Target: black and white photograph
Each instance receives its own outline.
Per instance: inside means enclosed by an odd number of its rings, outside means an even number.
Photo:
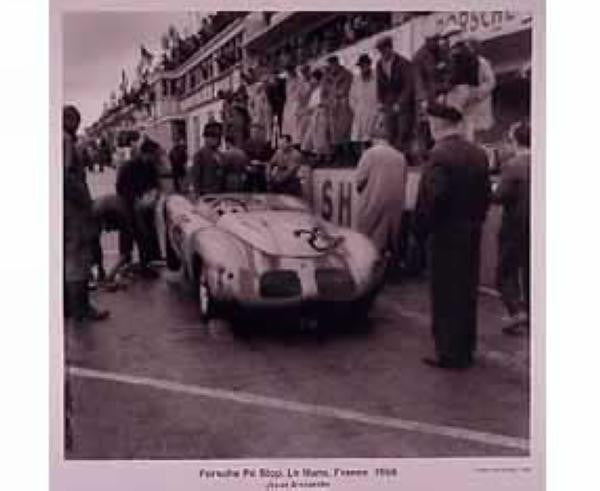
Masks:
[[[61,349],[57,444],[65,463],[101,461],[198,461],[199,489],[208,477],[225,479],[209,489],[231,489],[240,467],[209,467],[210,461],[255,462],[256,489],[367,489],[358,483],[334,480],[362,477],[362,466],[335,464],[340,459],[387,459],[369,477],[385,477],[381,489],[398,489],[398,465],[410,459],[528,459],[532,457],[534,339],[538,325],[532,303],[533,204],[531,191],[536,174],[532,102],[537,81],[533,60],[536,9],[463,10],[459,1],[455,10],[349,10],[209,11],[200,1],[195,8],[144,10],[144,1],[129,10],[60,10],[60,127],[62,134],[58,228],[51,230],[60,240],[62,293],[58,326]],[[275,461],[321,458],[319,467],[280,470]]]

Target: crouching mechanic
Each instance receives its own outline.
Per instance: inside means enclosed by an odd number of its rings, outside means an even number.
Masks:
[[[97,236],[94,242],[93,251],[93,263],[98,267],[98,279],[109,284],[114,282],[118,273],[131,264],[134,241],[134,220],[129,207],[127,206],[122,197],[116,194],[108,194],[95,199],[93,205],[93,211],[97,226]],[[118,232],[118,243],[119,257],[116,263],[107,274],[104,267],[103,254],[101,243],[101,236],[102,232],[112,232],[114,231]]]

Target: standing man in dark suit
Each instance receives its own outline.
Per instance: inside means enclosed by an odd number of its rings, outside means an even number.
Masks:
[[[63,227],[64,280],[66,305],[65,313],[72,317],[74,326],[78,328],[86,326],[89,321],[100,321],[106,319],[109,315],[108,311],[99,310],[92,305],[89,298],[88,283],[93,257],[93,243],[96,233],[96,225],[93,214],[93,203],[87,182],[86,175],[77,147],[77,132],[81,119],[79,111],[73,106],[64,106],[63,111]]]
[[[410,150],[409,146],[414,127],[416,110],[414,70],[410,61],[394,51],[392,37],[386,36],[377,42],[376,47],[380,55],[376,68],[377,96],[381,109],[384,112],[387,130],[390,136],[390,140],[397,148],[406,153]]]
[[[187,148],[184,137],[179,136],[175,144],[171,149],[169,153],[169,160],[171,165],[171,169],[173,181],[174,191],[178,193],[182,191],[181,185],[186,173],[186,168],[188,157]]]
[[[194,191],[197,195],[222,192],[224,188],[224,173],[223,156],[219,148],[221,144],[223,133],[223,129],[222,124],[215,121],[207,123],[204,127],[203,134],[205,145],[198,150],[194,156],[190,174],[191,183]]]
[[[417,225],[423,235],[430,234],[432,242],[432,326],[436,357],[423,359],[425,363],[441,368],[452,369],[466,368],[472,365],[476,344],[477,293],[479,280],[481,231],[490,199],[490,187],[487,156],[483,149],[467,141],[464,135],[464,125],[461,110],[450,106],[442,108],[436,107],[437,117],[430,117],[433,136],[436,141],[422,177],[417,206]]]

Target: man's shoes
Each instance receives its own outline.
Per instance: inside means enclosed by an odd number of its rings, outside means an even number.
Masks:
[[[447,359],[443,358],[425,357],[421,360],[427,365],[433,367],[442,369],[457,370],[463,370],[469,368],[473,364],[472,360],[456,361],[451,361]]]

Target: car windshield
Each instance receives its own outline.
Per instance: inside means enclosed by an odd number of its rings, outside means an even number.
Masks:
[[[276,194],[231,193],[229,194],[211,194],[200,197],[196,203],[196,209],[199,211],[226,207],[228,208],[232,207],[241,211],[249,212],[260,211],[296,211],[309,212],[310,208],[307,203],[298,198],[292,196]]]

